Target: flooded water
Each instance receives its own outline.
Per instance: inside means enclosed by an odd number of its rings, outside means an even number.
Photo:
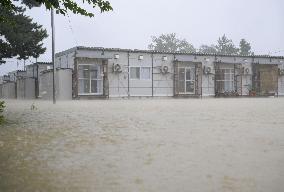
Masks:
[[[78,101],[59,102],[54,106],[52,102],[38,101],[18,101],[10,100],[6,102],[7,108],[5,114],[8,120],[6,124],[0,126],[0,191],[17,191],[21,192],[46,191],[116,191],[120,192],[145,191],[198,191],[202,192],[215,191],[282,192],[284,188],[284,98],[263,98],[261,99],[210,99],[112,100]]]

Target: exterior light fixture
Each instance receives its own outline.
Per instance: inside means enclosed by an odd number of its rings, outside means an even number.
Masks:
[[[207,62],[211,60],[209,58],[205,58],[203,59]]]
[[[119,59],[119,54],[115,54],[114,57],[114,59]]]
[[[242,60],[246,63],[249,61],[246,59]]]
[[[280,63],[283,63],[283,60],[279,60]]]
[[[162,56],[162,61],[167,61],[167,56]]]
[[[138,58],[138,60],[143,60],[143,55],[139,55]]]

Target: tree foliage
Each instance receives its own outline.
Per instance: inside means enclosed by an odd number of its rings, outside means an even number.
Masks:
[[[240,47],[235,46],[232,40],[226,37],[226,35],[224,35],[218,39],[217,44],[218,45],[214,45],[214,44],[209,46],[207,45],[201,45],[199,49],[200,54],[201,53],[214,54],[222,54],[241,55],[252,55],[250,43],[245,40],[246,39],[241,39],[239,46]]]
[[[216,46],[215,44],[207,45],[203,44],[196,50],[193,45],[189,43],[186,39],[178,39],[175,33],[171,33],[169,34],[163,34],[157,37],[158,36],[152,36],[152,43],[147,46],[151,50],[170,52],[174,52],[178,51],[185,52],[194,52],[198,51],[199,53],[210,54],[218,54],[239,55],[252,55],[250,43],[245,40],[246,39],[241,39],[239,46],[235,46],[232,40],[228,38],[225,34],[222,36],[218,38]]]
[[[43,5],[48,9],[53,8],[57,13],[61,14],[66,15],[68,11],[85,16],[94,17],[93,13],[89,12],[77,4],[76,0],[0,0],[0,64],[6,62],[2,59],[11,58],[16,56],[20,59],[26,59],[30,57],[39,57],[39,55],[44,53],[46,49],[43,46],[42,40],[48,36],[46,30],[42,29],[42,26],[35,23],[29,17],[24,15],[25,8],[19,6],[23,5],[29,8],[36,7]],[[87,3],[94,8],[99,8],[101,12],[109,11],[113,9],[108,1],[104,0],[83,0],[83,3]]]
[[[79,14],[84,16],[93,17],[94,17],[94,13],[92,13],[88,11],[80,6],[78,4],[75,0],[21,0],[21,3],[24,4],[30,8],[36,6],[44,5],[49,11],[52,7],[57,13],[61,14],[66,15],[69,10],[75,14]],[[84,0],[81,2],[85,3],[85,2],[92,6],[94,8],[99,8],[101,12],[110,11],[112,10],[112,8],[109,2],[110,1],[102,0]],[[18,8],[17,7],[15,3],[19,1],[20,0],[0,0],[0,6],[4,8],[6,10],[14,11]],[[3,21],[3,16],[2,18],[0,17]]]
[[[239,44],[239,54],[242,55],[249,55],[253,54],[251,51],[251,47],[250,43],[245,40],[246,39],[241,39],[240,43]]]
[[[46,49],[43,45],[42,40],[48,36],[46,30],[42,28],[42,26],[32,21],[32,19],[24,14],[25,9],[21,8],[22,7],[17,7],[16,11],[8,10],[0,6],[0,16],[3,16],[9,20],[6,22],[0,22],[0,63],[6,62],[2,59],[16,57],[19,59],[27,59],[30,57],[38,58],[42,54],[44,53]]]
[[[217,51],[217,53],[222,54],[238,54],[239,50],[234,44],[232,40],[227,38],[225,34],[223,36],[218,39],[216,47]]]
[[[216,46],[214,45],[209,45],[211,46],[205,45],[201,45],[199,49],[200,54],[201,53],[210,54],[216,54],[217,52]]]
[[[169,34],[163,34],[157,37],[156,36],[152,36],[152,43],[148,45],[148,48],[152,50],[170,52],[180,51],[183,52],[194,52],[196,51],[193,45],[189,43],[186,39],[178,39],[175,33],[171,33]]]

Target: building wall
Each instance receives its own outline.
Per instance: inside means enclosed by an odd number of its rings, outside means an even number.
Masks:
[[[152,80],[151,82],[152,76],[152,71],[151,67],[152,65],[152,61],[151,54],[134,53],[130,53],[129,58],[129,66],[131,71],[131,67],[150,67],[150,79],[143,79],[135,80],[137,79],[132,79],[129,73],[129,96],[152,96]],[[140,56],[144,58],[140,60],[139,58]]]
[[[22,79],[18,79],[17,82],[16,87],[17,85],[17,99],[34,99],[36,98],[35,91],[35,79],[33,78],[24,78]]]
[[[14,82],[7,82],[3,84],[2,85],[2,97],[5,99],[16,99],[16,83]]]
[[[173,66],[174,59],[174,55],[158,54],[153,54],[153,96],[173,96],[174,83],[173,79],[174,73],[174,64]],[[168,73],[163,74],[161,71],[161,69],[163,66],[167,66],[168,68]],[[162,59],[166,56],[166,60]]]
[[[106,60],[108,64],[107,72],[109,97],[145,96],[173,96],[174,84],[174,61],[191,62],[200,62],[202,66],[202,70],[206,67],[211,67],[211,74],[202,73],[202,79],[201,83],[203,96],[215,96],[215,70],[214,68],[215,62],[227,63],[233,65],[238,64],[246,70],[248,67],[249,72],[241,75],[241,81],[239,86],[241,95],[249,95],[249,91],[252,86],[252,65],[261,64],[279,64],[279,59],[262,57],[250,57],[202,55],[187,54],[159,53],[143,51],[129,50],[107,50],[99,49],[101,50],[82,49],[76,50],[74,49],[65,53],[58,54],[56,60],[58,66],[64,67],[70,67],[74,70],[74,58],[95,58],[101,60]],[[151,68],[151,76],[150,80],[136,80],[129,78],[129,71],[131,67],[143,67],[143,66]],[[284,94],[284,76],[279,76],[278,81],[279,95]],[[169,70],[169,73],[163,75],[160,71],[160,66],[168,66]],[[121,66],[121,72],[117,73],[113,72],[113,65],[118,64]],[[138,57],[143,54],[143,59],[139,61]],[[167,60],[162,60],[163,56],[167,56]],[[115,59],[115,55],[119,54],[119,58]]]
[[[115,52],[111,54],[110,53],[106,54],[108,58],[113,57],[110,59],[108,59],[108,74],[109,96],[112,97],[126,97],[129,95],[128,92],[128,54],[127,52],[119,53],[115,53]],[[121,67],[121,72],[113,72],[113,66],[119,64]],[[114,60],[114,56],[115,54],[119,55],[119,58],[115,59]]]
[[[278,91],[279,93],[277,94],[284,96],[284,74],[280,75],[279,74],[278,83]],[[278,65],[278,66],[280,70],[284,70],[284,64],[280,64],[282,65]]]
[[[26,68],[27,77],[36,77],[35,73],[36,69],[35,71],[35,65],[28,65]]]
[[[16,80],[16,75],[17,71],[13,71],[8,73],[9,77],[9,81],[11,81],[15,82]]]
[[[58,100],[71,100],[72,98],[72,70],[70,69],[63,69],[65,70],[60,69],[62,70],[57,70],[56,77],[56,85],[57,95],[56,95]]]
[[[56,98],[59,100],[68,100],[72,99],[72,70],[70,69],[59,69],[57,70],[56,71],[56,81],[55,85],[56,89]],[[52,70],[47,70],[49,71],[42,72],[39,77],[39,98],[41,98],[47,100],[51,100],[53,97],[53,74]]]
[[[69,53],[56,57],[55,61],[56,67],[57,68],[74,68],[74,58],[75,52],[70,52],[72,53]]]
[[[251,90],[252,86],[252,74],[253,76],[252,69],[252,64],[250,63],[246,63],[241,66],[245,67],[243,68],[242,85],[242,95],[246,95],[245,96],[249,95],[249,91]],[[248,73],[247,71],[248,69]]]
[[[214,62],[214,57],[205,57],[202,59],[203,58],[199,58],[200,62],[202,62],[202,69],[204,70],[206,70],[208,66],[211,70],[211,72],[205,74],[203,70],[202,83],[202,92],[203,96],[214,96],[215,94],[214,77]],[[204,68],[205,66],[205,69]]]
[[[0,83],[0,98],[3,98],[3,85],[4,84]]]

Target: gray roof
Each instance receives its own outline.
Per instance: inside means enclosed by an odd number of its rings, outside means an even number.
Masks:
[[[261,58],[265,58],[280,59],[284,59],[284,56],[280,56],[260,55],[245,55],[225,54],[214,54],[210,53],[190,52],[178,52],[180,51],[174,52],[159,51],[153,50],[149,50],[131,49],[111,48],[97,47],[93,47],[77,46],[61,52],[57,53],[56,56],[59,56],[74,52],[77,50],[85,50],[104,51],[123,52],[141,53],[166,54],[186,55],[203,56],[216,56],[238,57],[242,57]]]
[[[52,62],[35,62],[37,63],[33,63],[29,65],[27,65],[27,67],[31,67],[35,65],[52,65]]]

